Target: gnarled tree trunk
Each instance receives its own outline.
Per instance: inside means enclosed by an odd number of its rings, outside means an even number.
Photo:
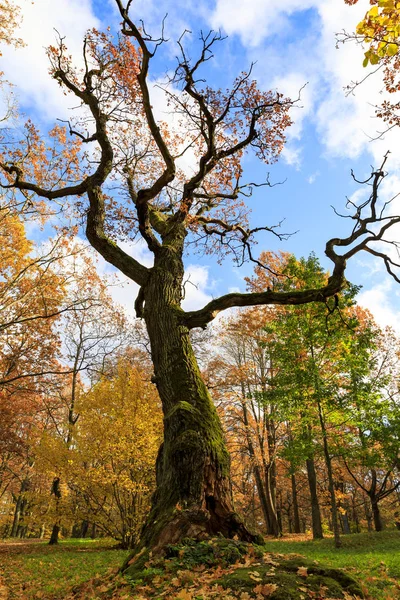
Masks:
[[[188,328],[180,322],[181,287],[183,275],[182,261],[172,256],[172,250],[166,252],[157,260],[144,291],[144,316],[150,338],[155,380],[162,403],[164,416],[164,441],[157,460],[157,488],[153,498],[152,509],[142,534],[142,545],[156,550],[169,543],[174,543],[185,537],[201,538],[207,534],[221,533],[228,537],[236,536],[250,541],[254,538],[234,511],[230,481],[230,461],[221,426],[215,407],[201,376],[190,341]]]
[[[151,512],[143,529],[139,547],[151,548],[156,551],[167,545],[188,537],[200,539],[208,534],[220,533],[227,537],[237,537],[250,542],[256,538],[245,526],[234,510],[230,480],[230,458],[226,447],[221,424],[211,397],[203,381],[190,341],[188,328],[181,323],[180,316],[181,287],[183,275],[182,261],[173,256],[170,250],[157,259],[148,283],[143,291],[144,307],[143,313],[151,343],[151,350],[154,367],[154,379],[161,399],[164,416],[164,440],[157,459],[156,472],[157,487],[152,502]]]

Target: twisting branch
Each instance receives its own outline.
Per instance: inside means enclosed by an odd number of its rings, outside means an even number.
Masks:
[[[156,47],[164,41],[163,35],[159,40],[154,40],[148,36],[144,37],[129,16],[130,0],[125,8],[121,0],[116,0],[117,5],[123,20],[123,24],[122,33],[129,37],[133,37],[139,45],[142,55],[140,70],[137,76],[142,96],[141,100],[149,129],[165,163],[165,168],[163,172],[150,188],[144,189],[138,192],[138,206],[143,205],[155,197],[174,179],[176,170],[175,162],[163,137],[154,115],[150,99],[150,95],[147,83],[147,79],[150,61],[156,51],[151,52],[148,47],[147,42],[155,42]],[[145,211],[144,205],[141,210]]]
[[[334,296],[339,293],[346,283],[345,276],[346,261],[360,251],[368,252],[383,259],[388,272],[396,281],[400,282],[400,277],[395,274],[393,267],[400,267],[400,262],[396,262],[387,255],[370,247],[373,242],[385,242],[397,246],[396,242],[387,242],[384,238],[385,233],[394,225],[400,223],[400,216],[384,216],[381,211],[377,213],[378,193],[380,185],[385,176],[384,167],[387,160],[386,154],[382,164],[377,171],[372,172],[371,176],[363,183],[370,185],[372,189],[369,199],[356,208],[355,213],[352,217],[356,222],[350,235],[345,238],[332,238],[326,243],[325,253],[334,265],[334,269],[326,285],[318,289],[312,289],[301,291],[277,292],[270,290],[257,293],[233,293],[225,295],[213,300],[200,310],[188,312],[182,315],[182,319],[189,328],[198,327],[204,327],[216,317],[218,313],[229,308],[272,304],[281,305],[299,305],[311,302],[326,302],[327,298]],[[343,254],[337,254],[336,247],[349,249]],[[375,232],[371,230],[371,226],[378,226]]]
[[[114,154],[107,130],[107,115],[102,109],[94,90],[93,78],[101,75],[105,68],[104,64],[97,69],[86,69],[83,88],[79,87],[63,64],[63,57],[64,47],[62,38],[60,38],[60,44],[53,75],[57,80],[77,97],[90,111],[95,123],[95,133],[91,137],[97,141],[100,147],[100,160],[94,173],[84,178],[78,185],[63,187],[56,189],[46,189],[38,185],[23,180],[23,170],[17,166],[0,163],[0,167],[9,175],[14,176],[12,183],[5,184],[0,182],[0,187],[4,189],[14,189],[33,192],[39,196],[51,200],[87,194],[89,199],[90,206],[87,214],[86,233],[91,245],[109,262],[119,269],[132,280],[142,286],[147,280],[148,269],[126,253],[113,241],[108,237],[105,231],[105,207],[104,198],[101,188],[106,181],[112,171]]]

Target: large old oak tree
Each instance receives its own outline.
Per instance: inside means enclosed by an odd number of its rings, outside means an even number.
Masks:
[[[25,140],[16,144],[5,144],[1,158],[2,189],[43,209],[60,213],[76,223],[85,220],[88,242],[110,263],[141,287],[135,305],[137,316],[144,319],[150,339],[155,381],[162,403],[164,415],[164,441],[157,458],[157,487],[140,546],[156,550],[186,537],[201,539],[205,534],[221,534],[249,541],[255,538],[234,510],[230,481],[230,463],[219,418],[196,361],[189,337],[191,328],[204,327],[226,308],[272,304],[289,305],[319,302],[328,303],[345,285],[346,261],[362,249],[382,256],[390,273],[396,266],[373,242],[381,242],[391,226],[400,222],[400,216],[387,216],[378,207],[378,187],[384,176],[383,166],[369,177],[370,199],[354,209],[352,228],[347,238],[333,238],[326,243],[326,254],[334,265],[327,284],[317,289],[298,290],[287,286],[251,293],[231,293],[215,299],[198,311],[185,312],[181,306],[184,290],[183,254],[191,244],[203,245],[205,252],[232,253],[236,261],[253,260],[251,245],[256,233],[264,230],[280,236],[276,227],[249,228],[245,200],[256,184],[242,184],[241,158],[250,150],[265,164],[276,159],[284,143],[284,129],[291,124],[288,112],[292,102],[275,92],[260,91],[248,72],[239,75],[229,91],[206,86],[203,70],[221,36],[213,33],[201,37],[198,57],[192,61],[185,50],[185,35],[179,40],[180,60],[165,90],[175,121],[173,130],[156,119],[150,98],[148,73],[152,59],[164,38],[154,39],[130,17],[131,0],[125,6],[122,0],[116,0],[122,21],[121,35],[115,42],[110,35],[90,30],[84,41],[84,65],[81,71],[72,65],[63,40],[49,51],[54,79],[82,105],[83,116],[51,131],[51,144],[44,142],[31,122],[27,123]],[[120,243],[141,237],[154,257],[154,267],[148,268],[123,250]],[[181,166],[181,155],[190,156],[190,176]]]

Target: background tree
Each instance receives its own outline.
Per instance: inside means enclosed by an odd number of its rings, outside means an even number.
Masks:
[[[119,360],[112,375],[104,374],[89,393],[82,395],[79,403],[80,417],[74,439],[71,473],[71,486],[79,501],[77,509],[82,518],[95,523],[98,529],[108,536],[114,537],[126,548],[131,548],[137,543],[142,526],[150,506],[150,498],[155,486],[154,465],[162,435],[162,418],[160,402],[154,385],[150,383],[149,371],[145,371],[136,364],[136,360],[125,356]]]

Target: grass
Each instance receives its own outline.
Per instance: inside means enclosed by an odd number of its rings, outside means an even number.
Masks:
[[[43,598],[54,600],[64,598],[72,587],[96,576],[101,576],[111,569],[118,569],[126,556],[126,551],[113,549],[115,542],[106,540],[66,540],[55,546],[50,546],[45,542],[31,541],[27,540],[19,543],[11,541],[0,544],[0,569],[6,586],[9,590],[9,598],[28,600]]]
[[[114,542],[105,540],[65,540],[56,547],[51,547],[45,542],[27,540],[22,542],[8,541],[0,544],[0,572],[9,591],[9,600],[60,600],[68,597],[72,587],[94,578],[99,579],[93,589],[101,590],[106,580],[114,581],[104,576],[112,570],[116,571],[126,556],[126,551],[113,549]],[[365,594],[371,600],[395,600],[400,598],[400,531],[386,531],[379,533],[367,533],[343,536],[343,548],[335,550],[332,539],[313,541],[301,536],[286,537],[280,540],[268,540],[262,550],[277,555],[295,554],[304,556],[312,565],[316,560],[322,566],[342,569],[361,583]],[[189,558],[207,564],[207,557],[200,553],[201,547],[192,549]],[[132,588],[127,597],[125,586],[115,598],[133,598],[137,597]],[[84,593],[82,597],[86,600],[96,597],[104,597],[101,593],[92,596],[91,592]],[[185,563],[184,567],[193,577],[193,569],[198,568]],[[158,596],[145,593],[142,597],[150,597],[156,600]],[[242,565],[251,571],[254,565]],[[239,569],[234,576],[243,575]],[[160,578],[158,571],[151,575]],[[179,557],[185,558],[180,551]],[[224,586],[224,579],[219,582]],[[195,579],[199,579],[200,571]],[[276,584],[282,583],[276,579]],[[252,562],[259,560],[255,557]]]
[[[301,540],[301,536],[295,536],[277,541],[270,541],[265,545],[266,551],[285,554],[292,553],[304,555],[309,559],[318,561],[328,566],[343,569],[359,581],[372,600],[392,600],[400,598],[400,531],[384,531],[380,532],[355,534],[342,537],[342,548],[338,549],[334,548],[332,539],[316,540]]]

